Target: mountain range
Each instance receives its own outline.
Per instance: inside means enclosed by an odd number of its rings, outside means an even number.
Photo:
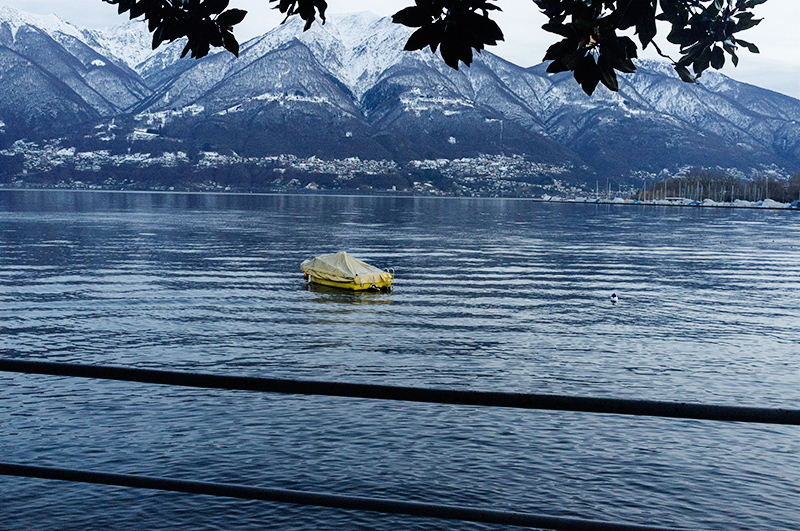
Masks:
[[[178,41],[151,51],[146,25],[135,20],[105,31],[80,28],[52,16],[34,16],[0,5],[0,150],[17,142],[52,143],[81,152],[138,153],[182,153],[190,159],[203,152],[232,153],[244,158],[289,155],[327,159],[357,158],[396,161],[451,160],[498,155],[523,157],[535,163],[564,167],[592,182],[600,177],[626,183],[644,173],[673,172],[688,166],[730,169],[749,176],[770,169],[788,173],[800,170],[800,100],[736,81],[716,72],[704,73],[699,84],[683,84],[667,62],[639,60],[636,73],[621,75],[619,93],[599,88],[592,97],[585,95],[569,74],[548,74],[544,64],[524,69],[485,51],[469,66],[453,70],[431,51],[406,52],[401,50],[411,30],[368,13],[333,16],[303,33],[300,20],[292,20],[242,44],[238,59],[225,51],[197,60],[179,57],[184,44]]]

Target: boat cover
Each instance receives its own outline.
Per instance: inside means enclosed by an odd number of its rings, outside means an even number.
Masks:
[[[303,261],[300,266],[302,270],[312,276],[336,282],[353,282],[359,284],[371,284],[390,280],[392,275],[376,267],[355,258],[346,252],[342,251],[334,254],[321,255],[311,259]]]

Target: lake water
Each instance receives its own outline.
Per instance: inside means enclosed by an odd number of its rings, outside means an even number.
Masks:
[[[522,200],[304,196],[253,196],[0,190],[0,350],[3,357],[284,378],[795,408],[800,408],[800,223],[797,212],[603,205],[548,204]],[[423,501],[701,530],[796,530],[800,525],[800,428],[556,412],[528,411],[191,389],[0,373],[0,461]],[[493,526],[17,478],[0,477],[0,530],[24,530],[370,530],[505,529]],[[304,289],[299,262],[314,255],[342,250],[397,273],[392,294],[352,294]]]

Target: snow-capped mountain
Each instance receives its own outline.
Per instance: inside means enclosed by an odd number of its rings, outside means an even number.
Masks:
[[[710,72],[698,85],[683,84],[667,64],[642,60],[636,73],[622,76],[618,94],[599,88],[592,97],[586,96],[568,74],[547,75],[544,64],[525,69],[484,51],[470,67],[454,71],[430,51],[404,52],[402,48],[411,30],[368,13],[333,16],[303,33],[301,21],[295,19],[243,44],[238,59],[223,50],[197,61],[179,58],[183,43],[173,43],[152,51],[145,24],[134,21],[105,31],[79,29],[54,17],[33,17],[0,5],[0,121],[5,123],[0,143],[32,135],[62,134],[51,127],[56,123],[85,137],[93,128],[111,120],[127,134],[101,135],[114,149],[151,150],[158,142],[181,143],[184,150],[229,149],[243,156],[291,154],[327,157],[360,157],[399,160],[473,157],[482,154],[517,154],[538,162],[563,164],[587,173],[626,177],[638,171],[656,172],[688,165],[748,170],[773,165],[793,171],[800,169],[800,101]],[[132,132],[149,130],[146,142]]]
[[[49,34],[54,35],[59,33],[78,37],[85,31],[65,21],[54,15],[39,15],[23,12],[9,6],[0,4],[0,23],[11,33],[12,41],[20,27],[29,26],[34,27]]]
[[[125,62],[107,54],[101,45],[96,43],[91,33],[64,22],[52,15],[44,17],[25,14],[5,6],[0,6],[0,53],[4,58],[0,63],[0,75],[3,97],[0,101],[0,112],[13,129],[24,131],[31,127],[36,130],[51,128],[56,131],[69,128],[70,124],[118,114],[139,101],[150,92],[136,73],[129,68]]]
[[[11,33],[11,42],[15,39],[18,29],[26,27],[35,28],[62,44],[69,44],[73,39],[83,43],[101,55],[110,59],[119,64],[134,69],[156,52],[151,49],[152,38],[146,30],[146,23],[140,20],[129,21],[112,28],[101,30],[82,28],[65,21],[54,15],[38,15],[20,11],[12,7],[0,4],[0,26],[5,26]]]

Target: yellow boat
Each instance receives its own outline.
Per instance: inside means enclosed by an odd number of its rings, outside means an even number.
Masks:
[[[393,270],[389,269],[382,270],[355,258],[344,251],[337,253],[322,255],[302,262],[300,266],[304,273],[304,279],[309,283],[316,284],[354,291],[390,291],[394,275]]]

